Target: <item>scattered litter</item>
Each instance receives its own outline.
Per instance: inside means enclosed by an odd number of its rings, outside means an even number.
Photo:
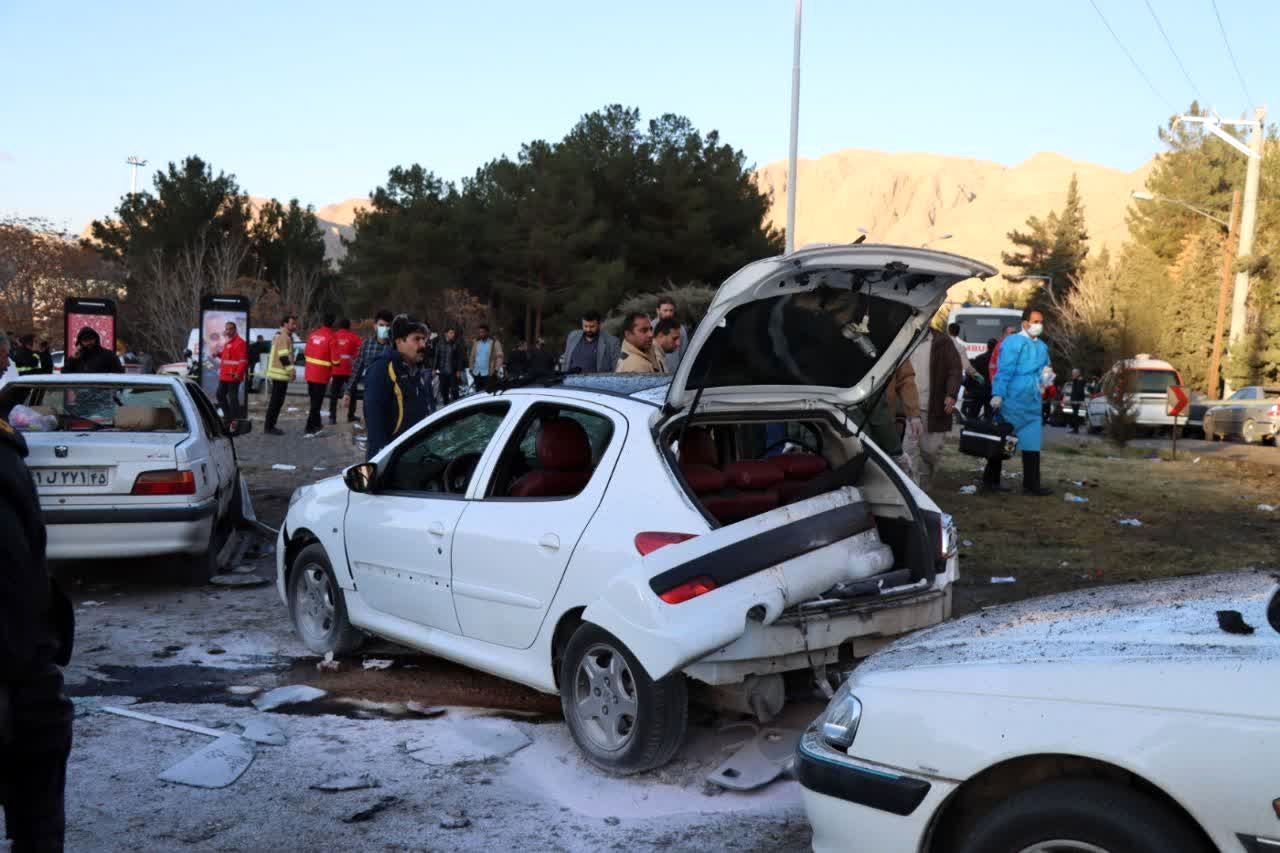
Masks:
[[[1123,526],[1136,527],[1140,527],[1144,525],[1138,518],[1127,518],[1125,519],[1119,519],[1118,523]]]
[[[420,716],[427,718],[434,718],[444,715],[447,711],[445,707],[432,706],[428,706],[416,701],[412,700],[406,703],[406,708],[410,711]]]
[[[242,737],[256,743],[274,746],[284,746],[287,742],[287,737],[276,721],[268,717],[255,717],[242,725]]]
[[[706,778],[711,782],[726,789],[746,791],[764,786],[790,770],[801,732],[794,730],[770,729],[761,732],[743,745]]]
[[[101,711],[105,701],[118,705],[129,705],[134,704],[138,701],[137,697],[123,696],[106,697],[102,696],[78,696],[70,697],[74,707],[74,716],[78,718]]]
[[[973,485],[965,485],[960,488],[960,494],[968,495],[972,495],[977,493],[977,486]]]
[[[972,546],[975,544],[970,540],[962,540],[962,546],[967,548]]]
[[[1263,503],[1257,505],[1257,510],[1264,512],[1273,512],[1277,510],[1277,506]]]
[[[1089,502],[1089,498],[1076,495],[1070,492],[1064,493],[1064,500],[1067,502],[1081,504]]]
[[[290,406],[286,408],[286,413],[296,413],[300,411],[299,407]]]
[[[366,428],[362,424],[357,422],[353,424],[353,430],[358,431],[362,431]]]
[[[235,782],[252,763],[256,752],[253,744],[238,735],[225,734],[170,767],[160,774],[159,778],[164,781],[204,788],[223,788]]]
[[[271,466],[271,470],[280,471],[294,471],[298,468],[296,465],[281,463],[276,463]]]
[[[1022,476],[1022,472],[1004,472],[1002,475],[1003,479],[1020,479]]]
[[[621,821],[618,817],[614,816],[609,816],[604,818],[604,824],[611,826],[615,826],[619,825]]]
[[[1201,457],[1197,457],[1193,460],[1193,464],[1197,464],[1201,461]]]
[[[312,471],[325,471],[329,469],[325,466],[314,466]]]
[[[157,716],[116,706],[103,706],[100,710],[106,713],[142,721],[219,739],[223,738],[228,733],[195,724]]]
[[[1222,630],[1228,633],[1242,635],[1250,635],[1254,633],[1254,627],[1245,622],[1240,612],[1235,610],[1221,610],[1216,613],[1219,626]]]
[[[511,722],[499,719],[467,719],[434,732],[429,736],[408,743],[405,748],[410,757],[429,765],[453,765],[509,756],[530,745],[531,739]]]
[[[1011,584],[1016,582],[1016,577],[1012,576],[992,576],[990,582],[993,584]]]
[[[327,651],[323,659],[316,664],[316,670],[323,672],[335,672],[340,670],[342,664],[334,659],[334,653],[331,651]]]
[[[226,653],[226,650],[220,647],[213,647],[206,649],[206,653],[212,655],[221,655]]]
[[[1118,462],[1123,460],[1119,457],[1109,456],[1105,458],[1108,461]]]
[[[252,695],[261,692],[261,687],[250,685],[234,685],[228,688],[229,692],[235,695]]]
[[[95,607],[102,606],[103,602],[95,600],[87,600],[80,603],[79,607]]]
[[[1103,571],[1100,569],[1096,569],[1090,572],[1080,575],[1081,580],[1101,580],[1103,577]]]
[[[210,580],[211,584],[230,587],[255,587],[269,584],[269,580],[256,575],[248,574],[236,571],[230,574],[222,574],[213,576]]]
[[[363,670],[384,670],[388,669],[393,665],[393,661],[389,659],[382,659],[368,658],[363,661]]]
[[[314,790],[330,792],[337,792],[376,788],[380,787],[380,782],[375,777],[368,773],[360,774],[346,774],[335,776],[309,787]]]
[[[1060,563],[1060,568],[1064,568],[1069,566],[1069,562],[1067,561],[1063,561],[1061,562]]]
[[[237,567],[232,570],[232,573],[237,574],[248,574],[256,571],[256,567],[250,564],[246,564]]]
[[[253,704],[259,711],[270,711],[287,705],[303,703],[315,700],[327,695],[327,691],[309,685],[295,684],[274,689],[253,700]]]
[[[439,825],[441,829],[463,829],[471,826],[471,821],[465,814],[465,812],[459,810],[446,813],[446,816],[440,820]]]
[[[399,802],[399,797],[389,795],[382,797],[372,805],[341,820],[345,823],[356,823],[367,822],[383,811],[385,811]]]
[[[153,658],[162,659],[174,657],[178,652],[182,651],[184,647],[179,645],[169,645],[160,650],[151,653]]]

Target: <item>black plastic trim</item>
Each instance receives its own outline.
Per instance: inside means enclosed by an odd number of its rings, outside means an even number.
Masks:
[[[654,592],[660,594],[695,578],[710,577],[718,587],[726,585],[784,562],[858,534],[875,529],[875,521],[866,503],[856,502],[811,516],[739,541],[671,568],[652,578],[649,584]]]
[[[931,785],[926,781],[909,777],[891,776],[848,764],[830,761],[814,755],[804,748],[803,739],[797,750],[796,775],[801,785],[809,790],[856,804],[902,816],[911,815],[928,794]]]
[[[122,508],[47,508],[43,510],[43,518],[46,525],[156,523],[195,521],[215,515],[218,499],[211,498],[195,504],[180,506],[157,506]]]

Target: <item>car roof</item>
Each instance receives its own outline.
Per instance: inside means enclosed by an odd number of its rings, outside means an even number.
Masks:
[[[180,379],[174,376],[153,374],[104,373],[75,373],[71,374],[48,374],[24,377],[14,381],[10,384],[82,384],[86,383],[101,384],[144,385],[171,386]]]
[[[632,413],[646,416],[663,403],[670,380],[670,375],[590,374],[549,376],[545,382],[532,382],[512,388],[495,390],[487,396],[499,397],[507,395],[529,396],[540,398],[577,398],[605,403],[616,408],[632,408]]]

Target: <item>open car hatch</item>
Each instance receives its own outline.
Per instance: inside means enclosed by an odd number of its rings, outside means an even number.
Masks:
[[[793,404],[797,400],[821,400],[844,408],[862,402],[876,392],[921,336],[953,285],[973,277],[985,279],[997,270],[978,261],[943,252],[898,246],[870,244],[817,247],[753,263],[736,272],[720,287],[672,379],[666,396],[667,412],[685,411],[701,388],[700,406]]]

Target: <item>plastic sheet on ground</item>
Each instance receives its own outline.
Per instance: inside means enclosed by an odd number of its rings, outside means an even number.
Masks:
[[[206,745],[162,772],[158,778],[164,781],[204,788],[223,788],[235,782],[253,762],[256,752],[253,743],[237,735],[227,734]]]

